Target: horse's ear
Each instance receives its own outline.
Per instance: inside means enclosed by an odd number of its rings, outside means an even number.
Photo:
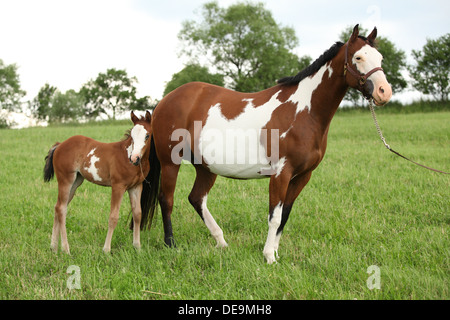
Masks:
[[[133,111],[131,111],[131,119],[134,124],[138,121],[138,119],[136,115],[135,115]]]
[[[375,26],[372,32],[371,32],[367,38],[368,41],[373,45],[377,36],[377,29]]]
[[[359,24],[357,24],[354,28],[351,36],[349,40],[349,42],[352,42],[356,40],[359,34]]]
[[[146,111],[145,118],[146,121],[150,123],[151,121],[151,115],[149,111]]]

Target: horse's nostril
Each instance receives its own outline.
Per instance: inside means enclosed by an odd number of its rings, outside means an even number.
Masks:
[[[380,92],[384,94],[385,92],[385,91],[381,86],[380,88]]]

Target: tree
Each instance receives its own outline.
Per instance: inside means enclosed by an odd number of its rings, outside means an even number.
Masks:
[[[188,64],[179,72],[174,74],[171,79],[166,85],[164,93],[164,96],[184,84],[194,81],[199,81],[217,85],[220,86],[224,86],[224,77],[219,74],[214,74],[210,73],[207,67],[203,67],[198,64]]]
[[[60,92],[57,88],[46,83],[40,90],[37,95],[30,104],[30,108],[34,116],[40,120],[47,120],[49,123],[73,121],[83,116],[83,109],[84,101],[82,96],[74,90],[69,90],[64,93]]]
[[[180,53],[189,57],[193,61],[203,63],[206,58],[208,65],[224,76],[228,87],[240,91],[258,91],[274,85],[276,80],[284,76],[295,74],[299,71],[299,57],[291,51],[298,45],[298,40],[293,29],[289,27],[284,27],[276,23],[270,11],[265,8],[263,3],[254,4],[250,3],[238,3],[225,8],[220,8],[217,2],[209,2],[202,6],[202,22],[184,21],[182,29],[178,36],[183,43],[183,49]]]
[[[449,101],[450,85],[449,87],[450,78],[450,32],[436,40],[428,39],[422,50],[412,50],[412,55],[416,61],[415,65],[409,66],[408,70],[413,80],[412,86],[423,93],[432,95],[435,99],[444,102]]]
[[[378,51],[383,55],[383,69],[386,75],[387,80],[391,84],[393,92],[399,92],[403,90],[407,87],[407,83],[402,74],[402,71],[406,70],[407,65],[405,52],[396,48],[394,43],[382,36],[377,36],[376,42]],[[357,104],[359,99],[364,99],[358,91],[352,89],[347,92],[345,99],[353,102]],[[350,37],[354,28],[350,26],[341,32],[340,39],[341,41],[346,42]],[[368,35],[369,33],[367,29],[360,27],[359,29],[361,35]]]
[[[128,77],[126,70],[109,69],[104,73],[100,73],[95,80],[91,80],[83,86],[80,92],[84,97],[85,101],[85,116],[94,118],[102,114],[106,115],[111,118],[110,114],[112,113],[112,119],[116,119],[116,113],[124,111],[130,108],[136,100],[136,89],[135,84],[138,80],[134,77]]]
[[[47,82],[39,91],[37,96],[31,101],[30,106],[32,113],[37,119],[42,120],[48,120],[50,113],[53,98],[57,90],[57,88],[49,85]]]
[[[157,100],[150,99],[152,98],[148,96],[143,96],[145,97],[137,98],[135,99],[130,106],[129,110],[139,110],[143,111],[147,110],[151,110],[155,108],[158,102]]]
[[[76,120],[83,115],[83,105],[84,103],[83,98],[80,94],[73,90],[69,90],[64,93],[56,91],[51,101],[51,107],[48,115],[49,117],[48,122],[64,122]]]
[[[15,64],[7,65],[4,64],[3,60],[0,59],[0,110],[13,111],[19,109],[20,105],[20,99],[27,93],[21,89],[20,84],[19,76],[17,72],[17,67]]]

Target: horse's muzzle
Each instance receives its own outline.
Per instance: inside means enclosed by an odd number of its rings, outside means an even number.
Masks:
[[[132,157],[129,158],[130,162],[135,166],[138,166],[140,164],[141,158],[138,156],[134,158],[134,161]]]

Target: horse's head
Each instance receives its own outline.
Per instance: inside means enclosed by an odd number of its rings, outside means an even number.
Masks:
[[[344,66],[346,81],[349,86],[358,90],[368,99],[373,98],[376,105],[384,105],[392,98],[392,89],[381,66],[383,56],[379,53],[375,47],[375,39],[377,35],[377,30],[375,27],[367,38],[359,36],[359,30],[358,25],[356,25],[350,38],[345,45],[345,66]]]
[[[144,117],[138,118],[132,110],[131,115],[131,119],[134,125],[131,130],[130,134],[132,141],[131,147],[131,151],[129,151],[129,158],[130,162],[136,166],[140,164],[141,159],[150,146],[150,138],[152,133],[151,120],[151,114],[147,111]]]

